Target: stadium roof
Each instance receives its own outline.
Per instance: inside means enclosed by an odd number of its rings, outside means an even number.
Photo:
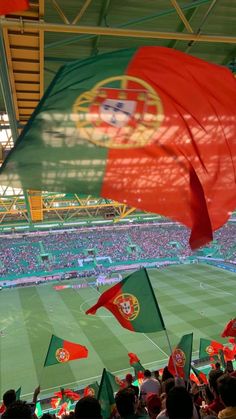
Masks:
[[[3,160],[32,113],[60,66],[68,62],[123,48],[144,45],[155,45],[175,48],[211,62],[227,66],[233,71],[236,70],[236,2],[231,0],[159,0],[155,2],[150,0],[31,0],[28,11],[0,17],[1,30],[0,37],[0,74],[1,78],[0,109],[0,160]],[[47,218],[47,214],[53,214],[57,220],[75,219],[80,214],[87,217],[106,216],[122,218],[135,210],[124,205],[105,200],[95,200],[90,197],[82,197],[78,194],[68,195],[41,193],[34,191],[14,191],[1,184],[0,195],[0,223],[19,221],[23,218],[24,222],[40,222]]]

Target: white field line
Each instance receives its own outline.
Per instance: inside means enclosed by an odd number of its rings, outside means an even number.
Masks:
[[[207,283],[200,282],[200,288],[206,291],[210,291],[210,289],[213,289],[213,293],[215,289],[216,290],[215,293],[217,292],[218,294],[220,293],[222,295],[229,295],[234,296],[234,294],[226,291],[222,290],[221,289]]]

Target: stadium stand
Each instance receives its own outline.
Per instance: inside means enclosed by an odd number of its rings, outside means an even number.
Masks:
[[[187,231],[184,227],[173,224],[169,225],[162,224],[151,224],[126,226],[106,228],[90,228],[73,231],[63,231],[9,236],[5,235],[1,237],[0,246],[0,271],[1,279],[13,278],[27,274],[36,274],[42,271],[51,273],[66,268],[79,268],[78,260],[85,260],[88,256],[88,249],[90,249],[90,264],[84,268],[98,271],[102,270],[102,265],[109,267],[111,263],[101,262],[98,258],[110,258],[113,265],[117,262],[141,262],[147,260],[155,260],[167,258],[184,258],[195,255],[227,261],[235,261],[235,244],[236,224],[229,223],[215,233],[214,242],[199,250],[193,254],[188,244]]]

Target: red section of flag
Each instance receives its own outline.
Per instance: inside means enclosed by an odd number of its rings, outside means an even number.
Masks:
[[[69,361],[70,361],[83,358],[87,358],[88,356],[88,349],[84,346],[64,340],[63,344],[63,348],[69,352]]]
[[[223,352],[226,363],[228,361],[233,361],[234,359],[235,353],[234,349],[232,350],[228,347],[226,346],[223,348]]]
[[[194,373],[190,373],[190,380],[194,382],[199,386],[200,384],[200,382],[197,377]]]
[[[0,15],[4,15],[16,12],[20,12],[28,9],[29,7],[29,1],[27,0],[0,0]]]
[[[140,117],[139,127],[132,135],[137,144],[142,132],[147,141],[138,148],[109,149],[102,196],[126,203],[137,208],[165,215],[186,225],[191,229],[190,246],[194,249],[205,244],[212,239],[212,232],[220,227],[225,223],[236,206],[236,115],[235,106],[236,82],[232,74],[225,68],[208,63],[191,56],[172,49],[156,47],[143,47],[138,49],[126,72],[127,77],[125,87],[126,91],[140,88],[139,81],[145,82],[151,98],[150,103],[161,103],[163,108],[156,112],[157,126],[156,130],[151,130],[155,121],[155,116],[152,111],[146,113],[150,118],[150,139],[148,135],[148,122]],[[158,127],[158,118],[162,120]],[[146,104],[148,110],[149,103],[147,99]]]
[[[130,365],[132,366],[133,364],[138,362],[140,361],[137,355],[133,353],[128,353]]]
[[[122,288],[119,283],[118,283],[103,293],[98,300],[96,304],[86,311],[86,314],[90,314],[94,315],[96,312],[100,307],[104,307],[108,309],[116,318],[123,327],[132,331],[134,331],[134,329],[130,321],[129,321],[123,316],[121,314],[119,310],[117,305],[113,303],[116,297],[122,292]]]
[[[3,403],[0,407],[0,414],[3,414],[5,412],[6,408],[4,404]]]
[[[218,342],[213,340],[213,342],[212,340],[210,344],[211,350],[211,356],[217,355],[222,348],[223,351],[224,345]]]
[[[60,406],[60,409],[58,413],[58,415],[59,417],[63,415],[64,414],[66,414],[66,411],[68,404],[69,403],[65,402]]]
[[[58,406],[60,402],[60,400],[57,396],[56,398],[52,398],[51,401],[51,407],[54,409],[56,409]]]
[[[223,337],[236,337],[236,318],[233,318],[235,319],[230,320],[226,325],[221,335]]]

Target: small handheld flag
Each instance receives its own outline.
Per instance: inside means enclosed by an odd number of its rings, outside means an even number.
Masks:
[[[213,357],[218,355],[220,349],[223,349],[224,345],[214,340],[207,339],[203,338],[200,338],[199,357],[199,359],[203,359],[209,357]]]
[[[171,374],[175,375],[177,371],[179,376],[186,380],[188,380],[190,372],[191,365],[192,349],[193,337],[193,333],[191,333],[183,336],[178,344],[172,352],[171,356],[170,356],[168,365],[168,369]]]
[[[52,335],[47,354],[44,363],[44,367],[56,364],[65,363],[74,360],[83,358],[87,358],[88,354],[88,350],[85,346],[65,340],[54,335]]]
[[[128,353],[129,361],[130,365],[134,368],[135,376],[138,381],[138,382],[140,385],[143,380],[144,376],[144,371],[145,369],[140,362],[140,361],[136,354],[132,353]]]
[[[206,385],[208,384],[208,380],[206,375],[201,371],[197,369],[197,368],[192,365],[191,364],[191,368],[198,380],[199,380],[200,384],[206,384]]]
[[[104,367],[100,384],[97,398],[101,405],[102,414],[103,418],[107,418],[106,419],[110,418],[115,408],[115,404],[114,393],[109,377],[105,368]]]
[[[131,331],[144,333],[155,332],[165,330],[164,322],[146,269],[142,269],[126,277],[119,283],[110,288],[101,295],[96,304],[86,311],[86,314],[90,314],[94,315],[100,307],[105,307],[112,313],[123,327]]]

